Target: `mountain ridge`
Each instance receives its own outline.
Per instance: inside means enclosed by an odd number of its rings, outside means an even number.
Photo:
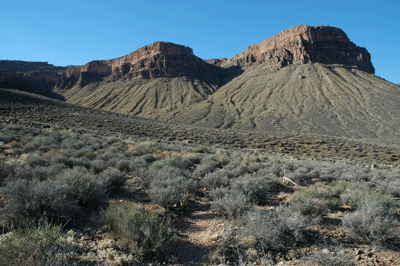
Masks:
[[[65,71],[54,86],[53,92],[61,95],[69,102],[89,107],[130,114],[176,123],[190,124],[202,127],[286,132],[290,133],[321,134],[350,137],[362,137],[373,138],[398,136],[400,121],[392,114],[400,111],[396,102],[400,102],[399,87],[374,75],[375,71],[371,61],[371,57],[367,50],[354,44],[341,29],[329,26],[315,26],[299,25],[269,38],[258,44],[251,45],[242,52],[230,58],[203,60],[194,55],[192,48],[171,43],[159,42],[143,47],[130,54],[114,59],[92,61],[82,66],[72,66]]]

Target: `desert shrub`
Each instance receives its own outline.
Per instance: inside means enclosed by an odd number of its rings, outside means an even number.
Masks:
[[[87,164],[89,165],[89,169],[93,170],[95,173],[99,173],[102,172],[108,168],[108,163],[103,160],[95,159],[96,160],[92,160]]]
[[[230,162],[230,163],[226,165],[223,167],[223,171],[225,171],[230,178],[233,177],[238,177],[250,172],[249,171],[248,166],[238,162]]]
[[[335,181],[329,184],[328,187],[327,186],[330,196],[331,200],[330,201],[331,207],[335,207],[333,208],[339,207],[340,204],[343,204],[340,201],[341,194],[345,191],[353,186],[353,183],[347,181],[341,180],[337,181]]]
[[[223,166],[229,163],[230,161],[231,160],[229,151],[222,149],[217,149],[215,153],[215,158],[219,163],[222,167]]]
[[[254,162],[256,163],[252,163],[248,165],[248,171],[254,173],[258,173],[259,170],[264,168],[265,166],[265,164],[260,162]]]
[[[141,180],[144,187],[148,188],[153,180],[160,179],[166,179],[173,178],[177,176],[179,176],[190,177],[190,173],[181,169],[174,167],[168,166],[164,166],[164,167],[159,169],[157,168],[147,168],[143,166],[138,168],[134,171],[134,174],[138,176]]]
[[[257,173],[260,175],[273,175],[276,177],[280,177],[284,175],[284,168],[282,165],[271,162],[266,162],[268,163],[265,163],[263,168],[259,169],[259,170]]]
[[[97,219],[98,223],[108,229],[125,246],[139,259],[152,256],[159,256],[165,254],[169,249],[173,248],[175,242],[175,238],[171,228],[171,220],[168,218],[160,217],[156,214],[138,210],[132,207],[120,206],[114,204],[105,209],[101,209]]]
[[[79,139],[72,138],[68,138],[63,140],[60,146],[60,148],[68,150],[68,149],[78,151],[85,147],[86,146],[85,142]]]
[[[291,203],[293,207],[294,210],[299,211],[303,214],[312,217],[316,217],[327,214],[329,210],[329,203],[327,199],[320,198],[310,197],[305,196],[305,194],[300,194],[302,195],[296,194],[298,195],[294,195],[294,197]]]
[[[210,188],[208,189],[223,187],[228,187],[230,184],[230,180],[229,175],[230,174],[225,171],[221,170],[222,171],[217,171],[212,173],[206,174],[202,180],[200,181],[200,185],[203,187]]]
[[[108,153],[111,151],[107,150],[103,155],[107,155],[105,156],[98,156],[102,159],[108,162],[109,165],[113,167],[117,167],[118,162],[126,160],[129,160],[129,158],[125,157],[126,156],[122,153]],[[108,156],[108,160],[107,158]]]
[[[282,183],[281,181],[276,175],[272,174],[261,175],[259,172],[258,175],[263,176],[265,186],[264,184],[264,186],[266,191],[276,191],[282,188]]]
[[[83,167],[87,169],[90,169],[91,167],[91,161],[88,160],[84,158],[75,158],[71,157],[73,158],[69,158],[63,162],[69,168],[79,167]]]
[[[378,203],[387,208],[391,208],[393,205],[393,200],[390,195],[386,195],[376,191],[375,189],[363,183],[359,183],[347,189],[341,194],[341,201],[347,204],[354,209],[358,209],[362,206],[369,202],[374,203]]]
[[[192,179],[182,175],[177,176],[172,176],[164,178],[160,178],[160,176],[152,180],[149,191],[150,195],[154,202],[168,209],[175,207],[186,207],[190,199],[197,189],[197,182]]]
[[[394,197],[400,197],[400,179],[398,180],[396,180],[385,182],[379,186],[382,191],[386,194],[389,194],[393,196]]]
[[[42,181],[52,179],[54,179],[56,175],[65,169],[65,166],[62,164],[53,164],[49,166],[37,166],[33,168],[32,167],[31,173],[32,171],[32,178],[38,180]]]
[[[132,160],[131,163],[131,169],[134,171],[139,168],[147,168],[149,166],[150,162],[147,160],[150,158],[145,155],[138,157]],[[153,160],[152,162],[154,162]]]
[[[241,164],[236,162],[232,162],[227,165],[221,170],[206,174],[202,180],[201,181],[201,185],[208,188],[215,188],[220,187],[229,186],[230,182],[230,179],[237,177],[249,172],[247,166]]]
[[[305,231],[313,222],[307,217],[296,211],[290,206],[281,205],[274,210],[262,211],[254,209],[249,211],[247,214],[242,217],[243,228],[240,237],[241,244],[255,248],[260,251],[266,251],[271,249],[275,250],[279,250],[292,245],[295,243],[300,243],[305,241]]]
[[[50,166],[31,166],[28,164],[11,163],[5,165],[4,174],[7,178],[8,182],[9,181],[20,179],[31,180],[36,180],[43,181],[52,178],[65,168],[63,164],[53,164]]]
[[[193,176],[198,178],[202,178],[207,174],[213,171],[214,171],[215,168],[213,166],[205,164],[201,164],[197,165],[193,173]]]
[[[197,152],[200,153],[206,153],[210,150],[209,149],[207,146],[201,145],[202,146],[198,146],[196,149]]]
[[[192,166],[194,165],[196,159],[194,157],[188,156],[184,156],[176,154],[172,154],[164,159],[165,160],[161,160],[154,162],[151,166],[151,167],[156,168],[161,168],[166,166],[170,166],[175,167],[181,169],[188,169]]]
[[[136,168],[133,172],[133,176],[135,176],[139,178],[143,187],[146,189],[148,189],[152,180],[153,180],[154,176],[154,175],[150,173],[150,170],[152,170],[145,167],[138,167],[140,168]]]
[[[331,182],[339,179],[343,173],[343,167],[339,167],[335,166],[323,165],[325,166],[321,166],[317,167],[310,172],[310,175],[314,178],[318,178],[321,180],[319,181]]]
[[[265,255],[271,252],[278,252],[283,250],[288,247],[305,242],[307,228],[313,224],[312,220],[298,212],[294,211],[290,206],[285,206],[281,205],[274,210],[263,211],[254,208],[249,210],[237,220],[236,226],[232,227],[228,227],[218,244],[217,250],[218,256],[222,257],[226,260],[234,262],[238,265],[254,265],[257,260],[264,254]]]
[[[52,163],[51,162],[48,158],[41,156],[38,154],[33,154],[31,153],[27,155],[25,161],[31,166],[37,166],[35,165],[44,166],[48,166]]]
[[[311,169],[303,166],[296,169],[292,172],[288,172],[287,175],[288,179],[289,178],[296,183],[302,186],[308,185],[310,183],[312,176],[312,175],[310,172]]]
[[[98,152],[96,151],[94,151],[90,149],[89,149],[85,151],[82,151],[82,155],[81,156],[89,160],[93,160],[94,159],[98,156]]]
[[[124,151],[124,153],[122,154],[126,155],[124,156],[130,158],[139,156],[139,153],[137,151],[133,150],[132,149],[131,145],[133,144],[128,144],[128,150]]]
[[[67,151],[63,149],[57,148],[55,148],[43,154],[43,157],[52,162],[52,163],[57,162],[65,162],[67,158],[69,155]]]
[[[155,143],[151,142],[142,142],[140,143],[139,143],[134,146],[134,150],[136,150],[140,155],[149,154],[150,154],[156,151],[157,149],[157,145]]]
[[[375,177],[374,183],[376,183],[378,188],[379,188],[383,193],[392,195],[394,197],[400,197],[400,173],[396,172],[394,173],[390,173],[385,176],[385,178],[379,176],[379,179]]]
[[[130,172],[131,170],[131,161],[126,159],[122,160],[120,160],[116,162],[115,166],[119,171],[126,172]]]
[[[11,145],[12,148],[22,148],[23,144],[21,142],[14,140],[6,144]]]
[[[396,229],[400,224],[395,215],[395,211],[389,209],[381,202],[366,201],[360,206],[358,208],[355,212],[349,213],[343,218],[342,223],[344,227],[348,230],[350,235],[354,237],[360,237],[376,245],[399,244],[400,242],[400,234]]]
[[[16,162],[12,162],[5,165],[6,177],[7,175],[8,180],[19,179],[33,180],[33,175],[32,171],[33,167],[32,167],[28,164],[20,164]]]
[[[113,136],[108,138],[107,138],[105,143],[108,145],[111,145],[115,143],[121,142],[121,139],[117,137]]]
[[[95,207],[99,205],[106,197],[106,188],[101,179],[97,178],[96,175],[85,168],[77,166],[73,168],[65,170],[59,177],[61,183],[65,184],[67,188],[66,195],[67,200],[75,203],[81,206],[90,207]]]
[[[331,209],[336,209],[340,207],[341,203],[340,196],[343,191],[350,186],[350,183],[343,181],[339,181],[328,185],[321,183],[317,183],[305,188],[302,188],[298,191],[294,193],[292,199],[291,203],[294,209],[301,212],[302,214],[315,217],[317,216],[324,215]]]
[[[207,174],[213,172],[216,168],[220,166],[219,162],[213,158],[206,156],[208,157],[203,157],[200,162],[197,166],[193,173],[194,176],[197,177],[201,178],[205,176]]]
[[[305,259],[316,263],[312,265],[319,266],[355,266],[356,264],[352,261],[353,257],[351,254],[345,254],[344,252],[340,251],[329,251],[328,249],[324,249],[324,250],[316,252],[316,253],[308,257]]]
[[[61,245],[59,241],[61,235],[60,231],[62,227],[49,224],[40,224],[38,225],[29,225],[14,230],[0,238],[0,265],[50,265],[69,265],[69,260],[66,248]]]
[[[143,156],[139,157],[147,163],[150,164],[158,160],[159,159],[161,158],[156,158],[158,157],[151,154],[144,154],[146,155],[141,155]]]
[[[126,182],[127,178],[125,174],[115,170],[109,169],[108,169],[104,171],[99,175],[99,179],[101,180],[102,186],[108,192],[114,192],[118,190],[124,186]]]
[[[13,133],[6,132],[8,133],[4,133],[0,134],[0,141],[6,143],[8,143],[14,140],[15,139],[15,135],[11,134]]]
[[[8,175],[8,165],[7,167],[3,160],[2,161],[0,156],[0,182],[3,182],[6,178]]]
[[[228,187],[218,187],[216,188],[212,188],[207,195],[211,200],[215,200],[221,198],[226,195],[226,194],[231,193],[231,189]]]
[[[64,195],[66,194],[67,188],[52,180],[44,181],[40,182],[39,180],[16,179],[7,183],[6,192],[6,197],[8,201],[5,214],[4,221],[7,226],[13,224],[18,227],[23,222],[28,219],[35,221],[44,220],[56,220],[62,215],[67,216],[70,209]]]
[[[226,219],[231,220],[238,218],[242,214],[251,206],[250,201],[248,196],[242,193],[235,193],[229,189],[224,193],[217,193],[222,192],[221,190],[212,192],[214,198],[212,205],[212,209],[226,218]]]
[[[258,156],[253,154],[254,155],[250,155],[244,156],[244,157],[242,161],[242,163],[249,166],[255,164],[255,163],[259,163],[261,161],[259,157]]]
[[[28,153],[33,152],[38,150],[40,146],[40,143],[36,141],[32,141],[28,143],[24,145],[24,146],[22,150],[24,153]]]
[[[266,199],[266,184],[264,178],[261,176],[249,174],[246,174],[238,178],[233,179],[231,182],[231,188],[234,193],[242,193],[248,197],[250,201],[254,202],[255,203],[263,201]]]
[[[124,142],[120,141],[121,142],[116,142],[112,144],[109,148],[109,149],[115,153],[122,153],[128,149],[128,145]]]

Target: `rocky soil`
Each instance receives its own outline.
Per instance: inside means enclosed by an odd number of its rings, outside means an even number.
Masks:
[[[244,148],[271,151],[281,154],[290,154],[297,157],[308,156],[312,158],[324,157],[329,158],[342,158],[350,161],[361,162],[366,164],[383,163],[391,164],[399,162],[400,158],[399,150],[400,145],[399,141],[382,139],[368,140],[358,139],[358,140],[317,135],[296,135],[242,131],[209,129],[158,122],[154,120],[116,113],[87,108],[31,94],[13,90],[0,89],[0,122],[9,124],[11,123],[39,127],[80,128],[101,130],[122,133],[155,139],[161,139],[171,141],[178,141],[206,145],[217,145],[235,148]]]
[[[361,166],[375,167],[397,167],[399,160],[398,144],[379,143],[373,144],[367,142],[322,136],[280,135],[268,133],[207,129],[162,123],[149,119],[86,108],[19,91],[0,89],[0,122],[4,124],[19,124],[31,127],[48,128],[54,130],[79,128],[90,130],[113,132],[127,136],[135,135],[144,139],[166,143],[178,143],[196,147],[223,147],[235,150],[252,150],[256,153],[268,152],[277,158],[326,161],[330,163],[339,161]],[[304,245],[293,247],[289,252],[265,254],[257,263],[261,265],[317,265],[318,258],[329,258],[333,261],[348,258],[357,265],[400,265],[400,252],[396,249],[381,249],[350,237],[340,224],[347,209],[342,209],[337,212],[331,213],[323,219],[319,226],[310,227],[310,233],[317,241]],[[227,228],[234,226],[231,222],[225,220],[212,210],[210,200],[199,194],[186,209],[174,211],[173,225],[180,242],[165,262],[158,262],[173,265],[198,265],[213,264],[224,261],[217,254]],[[64,240],[75,249],[84,265],[123,265],[132,259],[119,248],[115,239],[88,223],[86,228],[69,229]],[[127,193],[111,200],[124,204],[139,206],[158,212],[166,211],[150,202],[137,186],[134,176],[125,185]],[[297,188],[288,186],[285,191],[269,195],[268,203],[258,208],[275,208],[280,202],[286,202]],[[5,143],[1,149],[2,154],[12,150]]]

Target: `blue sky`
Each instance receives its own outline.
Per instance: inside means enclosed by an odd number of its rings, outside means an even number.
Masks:
[[[38,1],[6,0],[0,4],[0,59],[35,61],[46,61],[57,66],[82,65],[90,61],[117,58],[156,41],[167,41],[188,46],[194,50],[194,54],[203,59],[230,57],[241,52],[249,45],[260,42],[284,30],[302,24],[315,26],[320,25],[327,25],[341,28],[356,45],[367,48],[370,53],[377,75],[396,84],[400,83],[400,0],[372,1],[341,1],[304,1],[212,0],[154,0],[150,1],[140,0],[125,1],[87,0],[46,0]]]

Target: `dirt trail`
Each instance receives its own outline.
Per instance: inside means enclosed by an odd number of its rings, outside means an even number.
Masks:
[[[211,202],[204,198],[199,201],[193,202],[189,208],[191,211],[186,215],[182,216],[175,224],[178,234],[181,239],[176,251],[177,265],[203,265],[207,258],[213,244],[218,238],[222,236],[224,228],[224,221],[215,214],[211,209]]]

